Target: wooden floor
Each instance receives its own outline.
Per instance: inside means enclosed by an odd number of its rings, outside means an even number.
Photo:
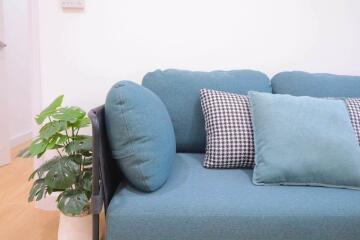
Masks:
[[[31,186],[31,182],[28,182],[28,177],[31,173],[33,168],[33,163],[32,159],[24,159],[16,158],[16,152],[24,147],[24,145],[13,149],[12,154],[13,159],[9,165],[0,167],[0,239],[9,240],[20,240],[24,239],[31,240],[53,240],[57,239],[57,232],[59,220],[59,213],[56,211],[46,211],[35,208],[33,203],[28,203],[27,200],[29,190]]]

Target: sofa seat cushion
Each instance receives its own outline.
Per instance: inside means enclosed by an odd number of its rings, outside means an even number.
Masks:
[[[317,187],[271,186],[256,186],[251,183],[252,170],[229,169],[220,170],[206,169],[202,167],[203,154],[177,154],[172,174],[162,188],[155,192],[149,193],[143,193],[129,186],[119,186],[110,204],[107,214],[107,240],[148,240],[152,239],[165,240],[177,240],[182,239],[193,240],[216,240],[220,239],[233,240],[289,240],[333,240],[353,240],[360,239],[360,191]]]

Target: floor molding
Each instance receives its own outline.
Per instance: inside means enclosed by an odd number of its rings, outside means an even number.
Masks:
[[[17,146],[31,139],[32,137],[32,131],[30,130],[31,131],[27,131],[17,135],[10,138],[10,147],[12,148]]]

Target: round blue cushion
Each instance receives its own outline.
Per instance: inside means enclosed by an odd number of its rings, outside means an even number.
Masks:
[[[140,190],[147,191],[153,191],[161,187],[168,178],[176,152],[176,147],[174,131],[169,115],[162,101],[152,92],[148,89],[130,81],[120,81],[112,87],[107,96],[105,107],[106,128],[113,156],[121,170],[130,183]]]

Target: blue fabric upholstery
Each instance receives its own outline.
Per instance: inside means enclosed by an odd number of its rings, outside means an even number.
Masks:
[[[120,186],[110,204],[107,214],[107,240],[220,240],[218,239],[235,240],[360,240],[360,191],[317,187],[271,186],[256,186],[251,183],[252,170],[229,169],[225,170],[204,169],[201,165],[204,155],[200,154],[178,154],[173,167],[173,172],[162,188],[155,192],[149,193],[140,192],[129,186]]]
[[[251,105],[255,144],[255,160],[256,164],[253,176],[254,183],[260,185],[300,185],[325,186],[356,189],[360,190],[360,148],[344,101],[310,97],[306,96],[297,97],[283,94],[274,94],[254,92],[249,92]]]
[[[314,74],[303,72],[297,71],[292,72],[282,72],[277,74],[273,77],[271,81],[272,85],[273,93],[282,94],[289,94],[299,96],[328,97],[360,97],[360,76],[347,76],[330,74],[322,73]]]
[[[169,176],[176,152],[175,147],[175,139],[173,127],[165,106],[157,96],[151,91],[144,87],[129,81],[120,81],[112,87],[107,96],[105,107],[106,125],[113,158],[115,159],[122,172],[133,185],[144,191],[153,191],[162,186]]]
[[[241,94],[246,94],[250,90],[265,92],[271,92],[271,88],[269,80],[267,76],[261,72],[249,70],[227,71],[201,72],[197,72],[178,70],[167,70],[163,71],[157,70],[146,74],[142,84],[157,94],[164,103],[167,108],[173,123],[176,138],[177,152],[205,152],[206,138],[204,122],[200,104],[200,89],[205,88],[230,92]]]

